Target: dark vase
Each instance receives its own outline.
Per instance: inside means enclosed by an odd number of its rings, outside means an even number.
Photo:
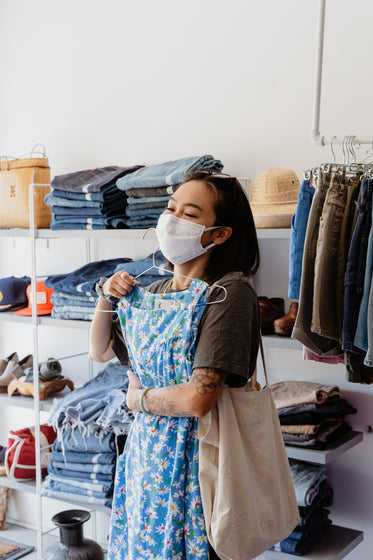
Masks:
[[[44,556],[45,560],[104,560],[104,553],[102,548],[93,540],[83,538],[83,525],[90,517],[90,513],[83,510],[65,510],[53,516],[52,521],[59,527],[60,533],[60,543],[49,547]]]

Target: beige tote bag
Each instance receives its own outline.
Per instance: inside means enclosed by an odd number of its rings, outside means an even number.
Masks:
[[[261,389],[254,378],[244,388],[231,388],[224,386],[214,408],[204,417],[199,419],[199,478],[202,502],[208,539],[221,560],[249,560],[256,557],[281,540],[286,538],[299,522],[299,514],[289,466],[278,417],[269,386],[262,345],[260,340],[261,350],[267,386]]]

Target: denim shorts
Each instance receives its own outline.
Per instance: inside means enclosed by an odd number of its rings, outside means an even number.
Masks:
[[[289,257],[289,279],[288,298],[298,300],[299,298],[302,270],[302,263],[304,246],[308,220],[315,189],[308,180],[303,180],[299,192],[296,212],[292,218]]]

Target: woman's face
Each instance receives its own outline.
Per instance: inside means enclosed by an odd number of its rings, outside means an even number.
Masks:
[[[166,214],[171,214],[179,218],[201,224],[207,227],[211,227],[215,225],[216,216],[213,208],[216,200],[216,196],[213,190],[208,187],[204,181],[197,180],[193,180],[182,184],[171,197],[168,203],[168,208],[163,212]]]

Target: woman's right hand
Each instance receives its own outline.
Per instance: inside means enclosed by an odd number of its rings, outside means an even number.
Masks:
[[[135,278],[123,270],[115,273],[115,274],[106,280],[102,287],[103,294],[107,296],[112,296],[117,298],[121,298],[128,293],[132,291],[134,285],[142,285]]]

